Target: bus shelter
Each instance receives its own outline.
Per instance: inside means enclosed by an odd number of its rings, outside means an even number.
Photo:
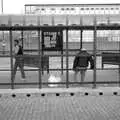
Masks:
[[[8,57],[10,58],[10,69],[1,69],[1,71],[10,71],[11,75],[10,74],[11,78],[9,83],[0,82],[0,85],[7,85],[11,86],[12,89],[14,89],[16,85],[38,85],[39,88],[42,88],[42,86],[50,84],[54,84],[63,85],[67,88],[75,84],[80,85],[81,83],[80,81],[76,82],[74,80],[70,81],[71,77],[70,75],[73,70],[72,68],[71,57],[74,58],[76,54],[81,48],[86,47],[89,52],[94,56],[94,70],[91,71],[88,67],[88,69],[92,75],[92,77],[91,81],[87,80],[82,84],[91,84],[93,88],[100,84],[118,84],[119,86],[120,80],[120,75],[119,62],[120,58],[119,54],[120,48],[120,43],[119,36],[115,37],[112,36],[112,34],[119,34],[120,25],[115,21],[115,23],[110,22],[112,18],[119,19],[114,16],[110,16],[109,18],[104,16],[96,16],[92,15],[94,16],[90,16],[91,23],[84,24],[84,20],[89,20],[84,16],[79,16],[79,24],[70,24],[69,18],[67,15],[66,18],[65,25],[59,24],[58,25],[54,24],[50,25],[44,24],[40,25],[40,16],[37,16],[37,24],[35,25],[25,25],[27,24],[19,25],[17,24],[13,25],[12,22],[10,15],[8,21],[9,25],[1,24],[0,29],[0,31],[4,32],[7,31],[8,33],[9,48],[8,55],[6,54],[1,54],[0,56],[1,58]],[[20,82],[16,82],[12,80],[13,72],[14,60],[13,49],[14,45],[13,44],[13,40],[14,32],[16,32],[17,31],[21,32],[20,33],[21,43],[24,49],[24,53],[23,57],[25,61],[25,65],[28,66],[35,67],[35,69],[29,68],[24,68],[25,72],[29,71],[31,72],[31,76],[32,78],[32,73],[36,71],[38,75],[34,75],[37,80],[37,81],[32,80],[34,81]],[[64,80],[56,83],[56,82],[49,83],[48,81],[44,81],[42,71],[44,71],[44,64],[47,65],[48,74],[51,71],[60,71],[62,72],[60,73],[65,75]],[[36,40],[37,40],[36,47],[37,45],[36,49],[32,49],[30,48],[29,50],[25,49],[24,42],[25,42],[24,35],[25,31],[35,31],[37,34]],[[74,42],[74,41],[70,43],[69,40],[69,32],[73,30],[79,32],[79,44]],[[50,57],[59,57],[60,59],[60,63],[61,67],[49,68],[50,64],[49,61]],[[105,81],[107,79],[105,74],[103,73],[108,70],[111,71],[116,71],[115,76],[117,75],[116,79],[109,80]],[[84,39],[85,34],[83,33],[87,31],[92,32],[93,39],[92,42],[84,43]],[[27,51],[36,52],[33,56],[33,54],[27,54],[26,55]],[[104,64],[116,65],[118,66],[115,66],[105,67]],[[97,35],[101,33],[102,30],[102,35],[98,37],[99,36]],[[107,33],[105,32],[109,30],[109,34]],[[32,44],[36,41],[33,41],[32,41],[31,45]],[[101,17],[104,18],[100,21]],[[106,33],[108,36],[106,39]],[[63,39],[65,39],[65,43],[64,41]],[[53,60],[53,64],[55,64]],[[89,18],[89,16],[86,17]],[[44,61],[46,60],[47,62]]]

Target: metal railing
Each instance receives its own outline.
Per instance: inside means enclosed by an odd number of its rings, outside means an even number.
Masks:
[[[0,27],[0,31],[9,31],[10,50],[10,55],[1,55],[0,58],[9,57],[10,57],[10,69],[0,69],[0,71],[11,71],[11,82],[9,83],[0,83],[0,85],[11,85],[11,88],[14,89],[14,85],[39,85],[39,88],[42,88],[42,85],[55,84],[61,84],[66,86],[66,88],[69,88],[71,84],[81,84],[81,82],[73,82],[69,81],[70,77],[69,74],[71,70],[72,72],[72,68],[69,68],[69,57],[74,57],[75,55],[76,54],[71,54],[70,51],[77,51],[80,49],[69,49],[68,31],[71,30],[77,30],[81,31],[88,30],[93,31],[93,49],[88,51],[92,52],[92,54],[94,57],[94,64],[95,66],[93,72],[93,81],[89,81],[82,83],[85,84],[92,84],[95,89],[97,84],[107,84],[105,83],[112,84],[116,84],[120,85],[120,70],[118,66],[118,68],[97,68],[97,57],[102,57],[101,53],[102,51],[104,52],[104,50],[98,50],[97,47],[97,31],[100,30],[120,30],[120,25],[114,26],[116,25],[102,25],[102,26],[97,24],[96,17],[94,17],[94,25],[78,25],[72,26],[74,25],[53,26],[45,26],[41,25],[35,26],[2,26]],[[13,65],[14,61],[13,50],[13,36],[12,32],[14,31],[23,31],[21,32],[24,33],[24,31],[37,31],[38,35],[37,40],[38,38],[38,45],[36,50],[39,60],[38,68],[36,69],[23,69],[26,71],[38,71],[38,81],[33,82],[21,83],[15,83],[13,79]],[[61,57],[61,68],[59,69],[57,68],[53,69],[49,68],[49,71],[61,71],[62,75],[65,70],[66,74],[66,80],[62,82],[47,82],[49,81],[45,82],[42,79],[42,71],[44,71],[41,64],[42,58],[44,55],[43,53],[41,39],[42,39],[41,32],[44,30],[50,29],[54,29],[54,28],[59,30],[66,31],[66,43],[65,50],[64,48],[62,54],[57,55],[56,53],[55,55],[49,54],[49,57]],[[99,71],[100,70],[117,70],[119,73],[119,80],[103,81],[97,81],[97,71]],[[63,57],[66,59],[65,64],[66,64],[66,68],[63,67],[63,60],[62,62]],[[81,34],[80,44],[80,48],[82,48],[82,32],[80,32]],[[120,42],[118,42],[119,44],[119,49],[117,50],[116,50],[119,54],[120,51]],[[21,35],[23,39],[24,37],[22,33]],[[105,50],[105,51],[109,51],[109,50]],[[112,50],[110,51],[114,51],[115,50]],[[24,44],[24,39],[23,42]],[[97,52],[99,51],[100,53]],[[24,59],[24,54],[23,57]],[[119,62],[118,65],[119,66]]]

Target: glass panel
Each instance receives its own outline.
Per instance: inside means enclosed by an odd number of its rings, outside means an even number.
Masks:
[[[72,30],[68,32],[68,49],[80,49],[80,31],[79,31]]]
[[[105,86],[107,87],[114,86],[118,86],[118,84],[116,83],[117,84],[113,83],[110,83],[111,82],[118,82],[119,81],[119,77],[118,70],[97,70],[97,82],[109,82],[110,84],[106,83],[98,84],[96,85],[100,87],[103,86],[101,87]]]
[[[73,16],[73,15],[69,16],[68,15],[69,25],[79,25],[80,23],[80,16],[76,15]]]
[[[120,23],[120,15],[112,15],[108,18],[110,19],[110,23],[112,24],[116,24],[116,25]]]
[[[94,23],[93,24],[94,19],[94,15],[83,15],[85,16],[81,16],[82,20],[82,25],[93,25]]]
[[[93,50],[93,39],[94,41],[93,35],[93,31],[83,31],[83,37],[82,44],[83,48],[87,49],[89,51]]]
[[[55,25],[66,25],[66,15],[55,15],[54,17]]]
[[[38,88],[39,87],[38,76],[38,71],[29,71],[25,71],[25,76],[26,76],[25,80],[22,79],[20,71],[18,70],[16,74],[15,80],[14,83],[18,83],[20,85],[15,85],[15,88],[18,88],[16,89],[21,88]],[[34,68],[32,66],[32,68],[31,69],[36,70],[34,69],[36,68],[32,69]],[[30,70],[30,66],[29,68]]]
[[[119,65],[118,67],[119,63],[119,45],[120,47],[119,38],[119,31],[117,30],[104,30],[100,31],[97,31],[97,67],[96,65],[97,69],[97,82],[118,82],[119,80],[119,70],[118,72]],[[108,83],[107,86],[112,86],[117,85],[112,83],[109,85]],[[106,84],[101,83],[103,84],[98,84],[98,86],[103,86],[107,84],[105,83]]]
[[[12,26],[18,26],[23,25],[24,17],[21,15],[11,15],[11,20]]]
[[[52,16],[41,15],[40,18],[40,25],[52,25]]]
[[[10,47],[9,32],[7,31],[0,31],[0,62],[1,60],[0,65],[0,82],[1,86],[0,84],[0,89],[6,89],[11,88],[11,84],[10,86],[11,80],[11,74],[10,70],[11,72],[10,57],[8,57],[10,54]],[[2,85],[4,84],[10,84],[8,85]]]
[[[10,75],[11,77],[11,72],[9,71],[0,71],[0,89],[8,89],[9,88],[10,89],[11,87],[10,82],[11,84],[11,80],[10,77],[11,79]],[[4,84],[10,84],[8,85],[2,85]]]
[[[120,34],[119,36],[120,31],[116,30],[103,30],[101,31],[97,31],[97,49],[100,50],[114,51],[119,50],[119,44]]]
[[[108,22],[108,16],[104,15],[101,15],[97,16],[97,24],[102,25],[109,23]]]
[[[37,25],[37,16],[35,15],[27,15],[23,16],[25,17],[25,25]]]
[[[8,31],[0,31],[0,55],[10,55],[10,46],[9,33]]]

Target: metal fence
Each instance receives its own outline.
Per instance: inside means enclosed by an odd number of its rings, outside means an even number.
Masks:
[[[4,39],[5,43],[1,40],[1,52],[0,57],[1,61],[0,66],[1,66],[0,71],[0,84],[1,88],[7,86],[7,88],[13,88],[11,89],[22,87],[36,87],[40,88],[47,87],[52,84],[57,85],[57,87],[73,87],[80,86],[81,83],[80,76],[78,76],[79,81],[74,81],[73,76],[74,73],[72,67],[74,58],[80,48],[86,48],[88,52],[94,56],[94,64],[95,66],[93,71],[88,67],[86,76],[83,84],[88,87],[89,86],[94,87],[94,88],[98,86],[107,84],[112,85],[120,85],[120,71],[119,66],[120,61],[119,57],[120,47],[120,36],[119,32],[120,26],[118,22],[120,17],[120,16],[113,16],[115,15],[105,17],[105,15],[100,16],[94,15],[90,16],[73,16],[73,17],[65,16],[62,25],[56,15],[53,24],[47,25],[41,22],[41,18],[43,21],[43,17],[46,21],[46,17],[50,18],[52,16],[18,16],[14,17],[10,16],[0,16],[1,20],[1,24],[0,28],[1,34],[1,39],[4,32]],[[21,39],[21,43],[24,49],[24,53],[23,57],[26,62],[24,68],[26,75],[26,81],[20,81],[20,72],[19,68],[14,81],[13,78],[14,56],[13,52],[14,44],[14,39],[19,38]],[[63,44],[63,50],[42,50],[42,40],[43,42],[42,33],[44,31],[46,31],[54,29],[62,32],[63,38],[62,36],[63,41],[62,46]],[[51,82],[47,79],[49,79],[50,75],[53,75],[62,79],[58,82]],[[18,21],[18,18],[20,18],[24,21]],[[47,19],[47,22],[51,21],[51,19]],[[43,72],[47,70],[48,74],[45,72]],[[72,23],[70,20],[72,17]],[[3,22],[8,22],[8,24]],[[28,19],[29,25],[27,22]]]

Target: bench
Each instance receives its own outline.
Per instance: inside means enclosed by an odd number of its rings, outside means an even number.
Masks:
[[[118,65],[120,65],[120,53],[110,52],[103,52],[102,55],[102,70],[104,68],[104,64]]]
[[[39,64],[40,60],[38,55],[36,55],[24,54],[24,66],[35,67],[39,68]],[[47,73],[49,73],[49,56],[44,55],[43,57],[42,55],[41,62],[41,66],[42,72],[43,74],[43,70],[47,70]]]

